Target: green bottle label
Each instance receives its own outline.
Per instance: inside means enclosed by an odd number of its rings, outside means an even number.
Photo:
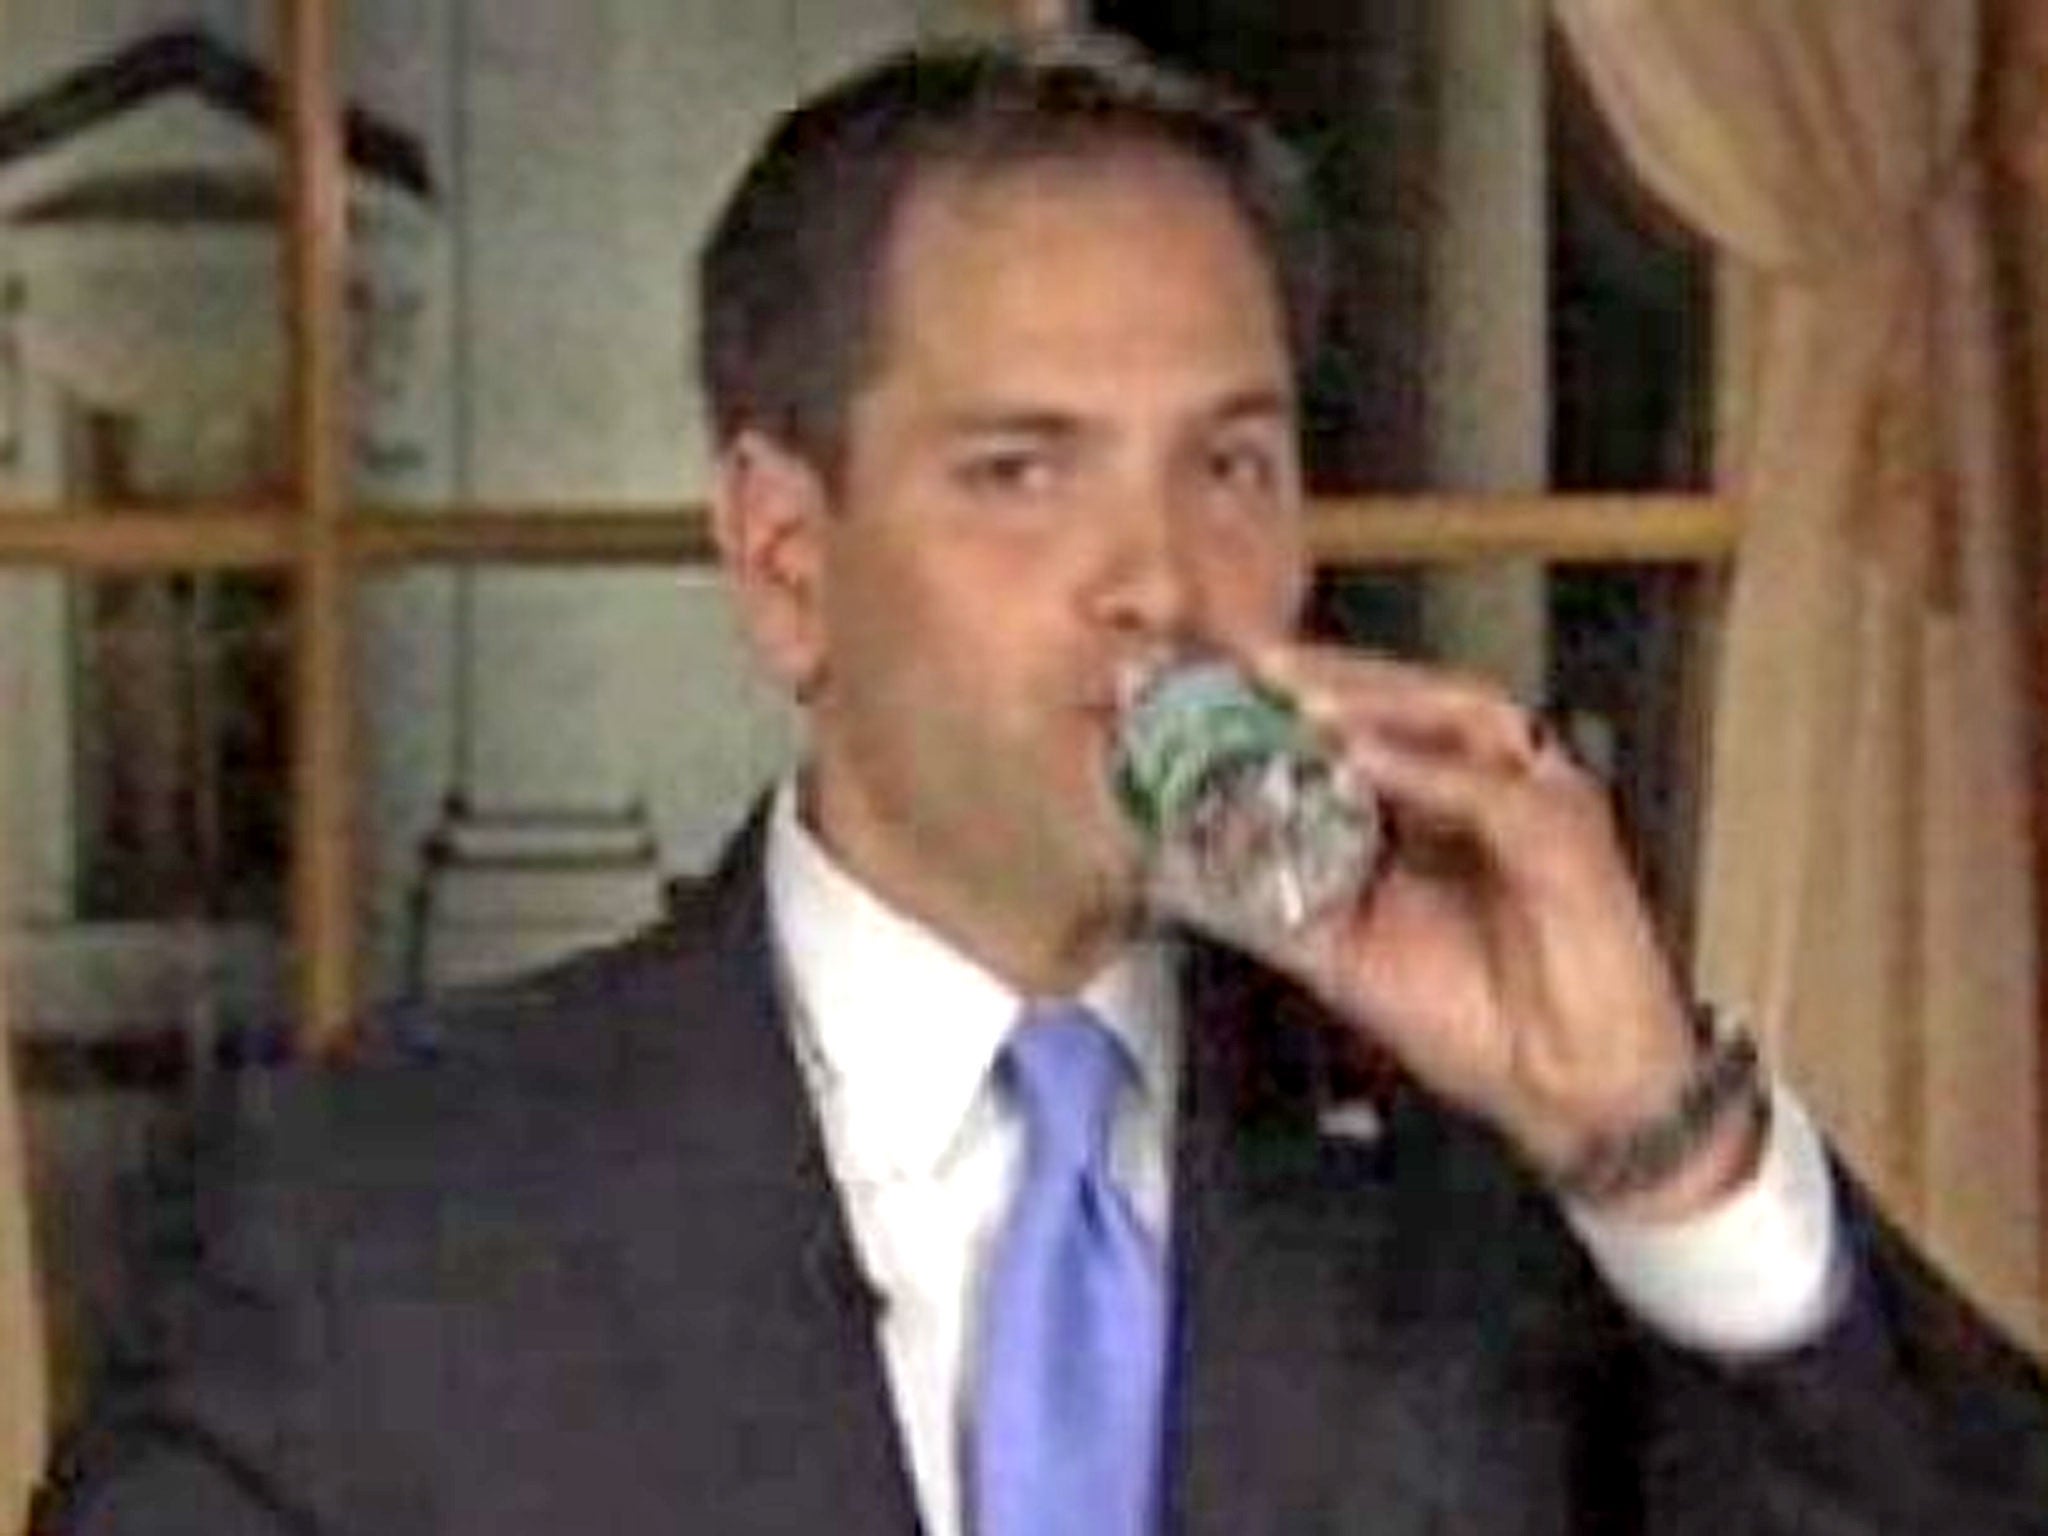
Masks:
[[[1203,661],[1167,669],[1149,682],[1128,711],[1122,725],[1115,779],[1118,797],[1143,833],[1154,841],[1181,819],[1223,769],[1250,761],[1305,754],[1311,747],[1303,722],[1284,698],[1254,683],[1225,661]]]

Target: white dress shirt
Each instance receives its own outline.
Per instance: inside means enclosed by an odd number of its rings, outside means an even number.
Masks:
[[[1022,1166],[1022,1126],[994,1091],[989,1069],[1027,999],[865,888],[800,824],[795,791],[785,784],[775,803],[764,857],[769,915],[791,1028],[859,1258],[879,1298],[880,1346],[924,1524],[931,1536],[963,1536],[960,1448],[974,1379],[973,1329],[981,1277]],[[1780,1092],[1759,1175],[1731,1200],[1696,1220],[1649,1228],[1571,1211],[1573,1227],[1620,1298],[1670,1337],[1701,1348],[1736,1354],[1783,1348],[1813,1335],[1837,1305],[1833,1192],[1819,1140],[1799,1107]],[[1124,1099],[1112,1147],[1116,1171],[1144,1221],[1164,1244],[1167,1235],[1174,1114],[1180,1073],[1178,1011],[1171,954],[1162,940],[1135,946],[1085,988],[1081,997],[1125,1043],[1139,1067],[1140,1088]]]

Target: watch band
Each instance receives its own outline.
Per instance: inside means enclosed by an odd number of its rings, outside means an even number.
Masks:
[[[1706,1048],[1669,1108],[1622,1131],[1598,1138],[1549,1182],[1565,1198],[1586,1203],[1603,1203],[1648,1190],[1672,1175],[1711,1136],[1731,1109],[1746,1104],[1754,1114],[1765,1109],[1759,1052],[1752,1038],[1740,1030],[1715,1029],[1705,1029]]]

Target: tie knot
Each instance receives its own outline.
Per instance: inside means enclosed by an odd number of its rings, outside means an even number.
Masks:
[[[1102,1161],[1119,1093],[1133,1073],[1133,1064],[1122,1042],[1087,1008],[1065,1003],[1030,1005],[1003,1050],[1008,1077],[1028,1127],[1031,1152],[1077,1169]]]

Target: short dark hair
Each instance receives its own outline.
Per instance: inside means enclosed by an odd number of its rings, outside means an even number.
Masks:
[[[1297,368],[1313,351],[1323,298],[1326,239],[1300,161],[1263,120],[1232,95],[1151,61],[1134,46],[1103,33],[1064,33],[1030,39],[906,51],[887,58],[796,108],[781,119],[733,191],[703,248],[699,266],[700,366],[716,438],[723,445],[747,429],[763,431],[830,474],[839,468],[847,405],[877,360],[881,277],[895,220],[919,181],[939,171],[988,171],[1130,148],[1175,154],[1210,173],[1244,218],[1271,270]]]

